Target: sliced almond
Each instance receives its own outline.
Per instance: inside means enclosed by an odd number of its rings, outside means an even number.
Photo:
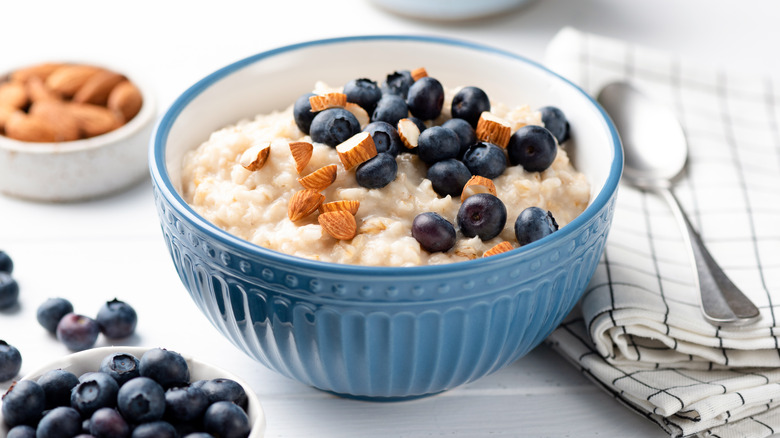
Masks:
[[[84,84],[78,90],[73,96],[72,101],[78,103],[88,103],[98,105],[106,105],[110,93],[114,87],[125,79],[123,75],[107,70],[100,70],[88,78]]]
[[[47,87],[67,97],[72,97],[86,82],[89,78],[100,70],[97,67],[85,65],[63,65],[50,73],[45,81]]]
[[[359,105],[355,103],[351,102],[347,102],[344,106],[344,108],[355,116],[359,123],[361,129],[365,128],[370,122],[370,117],[366,110]]]
[[[32,104],[29,110],[29,115],[45,120],[55,132],[55,141],[72,141],[81,138],[81,131],[77,119],[68,110],[68,105],[62,101],[54,100],[41,100]],[[29,81],[41,81],[36,77]]]
[[[409,149],[415,149],[418,145],[418,141],[420,133],[420,129],[415,122],[408,118],[404,118],[399,121],[397,127],[398,133],[405,147]]]
[[[480,140],[493,143],[505,149],[511,136],[511,125],[506,120],[502,119],[487,111],[486,111],[481,114],[476,127],[476,137]]]
[[[319,210],[321,213],[333,211],[347,211],[353,215],[355,215],[359,208],[360,202],[356,200],[340,200],[320,204]]]
[[[342,163],[347,170],[351,169],[359,164],[372,158],[378,154],[372,136],[367,132],[361,132],[356,134],[344,142],[336,146],[336,150]]]
[[[423,67],[418,67],[420,68],[412,69],[410,73],[412,77],[415,81],[419,80],[420,78],[428,76],[426,69]]]
[[[344,107],[347,102],[347,98],[346,94],[338,92],[333,92],[320,95],[316,95],[309,97],[309,100],[312,112],[317,112],[328,108],[337,107]]]
[[[143,98],[141,92],[133,83],[128,80],[123,80],[114,87],[110,92],[108,96],[106,106],[114,112],[122,115],[123,120],[128,121],[132,119],[140,110],[143,104]]]
[[[466,200],[470,196],[479,193],[488,193],[496,196],[496,188],[492,180],[478,175],[473,175],[464,186],[461,196],[461,202]]]
[[[79,127],[86,137],[91,137],[103,134],[117,128],[121,125],[121,121],[115,116],[113,112],[104,107],[90,104],[74,103],[68,103],[68,111],[73,114],[78,122]]]
[[[317,218],[324,231],[333,237],[340,240],[348,240],[354,238],[357,233],[357,223],[354,215],[347,211],[340,210],[321,213]]]
[[[256,144],[244,151],[239,160],[240,164],[246,169],[250,171],[256,171],[262,168],[265,164],[269,156],[271,146],[271,142],[264,142],[262,143]]]
[[[304,188],[318,191],[322,191],[329,186],[335,181],[337,174],[337,164],[331,164],[320,168],[309,174],[303,177],[298,179],[299,182]]]
[[[291,153],[295,162],[296,167],[296,171],[300,174],[311,159],[313,151],[313,145],[308,142],[290,142],[289,145]]]
[[[297,192],[292,196],[288,205],[288,216],[291,221],[297,221],[304,218],[315,211],[322,203],[325,198],[325,196],[315,190],[309,189],[304,189]]]
[[[27,94],[31,102],[56,101],[61,101],[62,97],[59,93],[47,87],[42,79],[38,77],[31,77],[26,83]]]
[[[57,69],[64,65],[61,63],[43,63],[19,69],[15,71],[11,74],[11,80],[22,83],[26,82],[33,77],[37,77],[45,81],[50,74]]]
[[[24,85],[17,82],[5,82],[0,84],[0,106],[20,109],[26,106],[28,102],[28,96]]]
[[[483,253],[483,257],[487,257],[509,251],[513,249],[511,242],[503,241],[489,249]]]
[[[43,119],[39,117],[29,115],[21,111],[16,111],[8,116],[5,125],[5,135],[10,138],[27,142],[52,142],[56,141],[56,134],[52,126]]]

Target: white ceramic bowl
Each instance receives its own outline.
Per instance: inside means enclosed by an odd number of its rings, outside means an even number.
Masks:
[[[156,99],[149,87],[138,78],[119,69],[109,66],[105,68],[122,73],[141,90],[143,101],[142,108],[134,118],[120,128],[99,136],[74,141],[55,143],[33,143],[19,141],[0,135],[0,192],[12,196],[36,201],[57,202],[81,201],[112,194],[143,180],[148,176],[147,157],[147,147],[156,117]],[[97,65],[93,62],[82,62],[86,64]],[[1,81],[7,74],[0,74]]]
[[[140,359],[149,348],[141,347],[101,347],[75,353],[65,356],[46,364],[24,376],[22,380],[36,380],[47,371],[54,369],[61,369],[69,371],[78,376],[86,372],[98,370],[103,359],[110,354],[122,352],[131,354]],[[251,388],[238,377],[226,371],[195,359],[180,352],[187,362],[191,375],[190,380],[194,381],[203,379],[226,378],[236,381],[244,388],[248,398],[247,411],[252,428],[249,438],[261,438],[265,435],[266,422],[264,412],[257,396]],[[5,436],[9,430],[3,421],[2,412],[0,412],[0,436]]]

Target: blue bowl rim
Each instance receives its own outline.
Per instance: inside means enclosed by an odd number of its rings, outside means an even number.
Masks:
[[[359,35],[314,40],[290,44],[255,54],[227,65],[209,74],[185,90],[169,107],[157,123],[149,144],[149,163],[151,177],[160,194],[185,218],[201,232],[212,236],[225,246],[238,248],[245,252],[274,260],[297,269],[322,272],[338,275],[374,276],[381,275],[392,276],[401,275],[419,277],[436,276],[483,269],[485,264],[500,264],[509,263],[527,253],[537,251],[549,242],[564,239],[581,228],[597,215],[616,193],[623,169],[623,154],[621,142],[616,129],[609,116],[596,100],[577,85],[537,62],[515,53],[478,43],[446,37],[425,35]],[[307,259],[279,252],[257,245],[233,235],[212,224],[193,210],[174,188],[166,168],[165,147],[169,132],[177,117],[190,102],[215,82],[249,65],[273,56],[308,47],[347,43],[361,41],[407,41],[448,45],[500,55],[528,64],[556,78],[584,96],[600,113],[608,128],[613,144],[613,158],[607,179],[602,189],[583,212],[568,224],[549,236],[513,250],[486,258],[480,258],[448,264],[403,267],[365,266],[327,262]]]

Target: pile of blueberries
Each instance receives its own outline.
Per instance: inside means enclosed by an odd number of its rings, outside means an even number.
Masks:
[[[475,131],[481,113],[491,109],[489,97],[482,89],[472,86],[461,88],[452,99],[451,118],[439,126],[427,126],[441,115],[444,99],[444,87],[435,77],[427,76],[415,80],[407,69],[390,73],[381,84],[366,78],[353,79],[342,87],[347,100],[360,106],[370,115],[370,123],[362,130],[371,134],[378,153],[375,157],[359,165],[354,173],[358,184],[369,189],[382,188],[395,179],[398,169],[395,159],[400,153],[415,153],[428,167],[426,175],[436,193],[442,196],[460,196],[466,182],[475,174],[491,179],[501,175],[508,165],[521,165],[528,172],[541,172],[548,168],[555,159],[558,144],[568,139],[569,125],[561,109],[550,106],[539,108],[545,127],[527,125],[513,133],[505,150],[495,144],[478,140]],[[306,93],[298,98],[293,107],[294,119],[299,129],[314,141],[334,147],[360,132],[359,122],[351,112],[338,107],[312,112],[309,98],[314,94]],[[485,193],[469,196],[461,207],[457,217],[458,227],[463,235],[488,240],[498,235],[506,224],[506,208],[498,197]],[[420,214],[413,223],[412,234],[426,251],[446,251],[454,246],[456,235],[454,225],[436,213],[429,212]],[[515,224],[515,233],[520,244],[530,243],[559,229],[551,213],[532,206],[530,211],[519,216]],[[417,148],[411,149],[404,146],[397,130],[398,121],[405,118],[411,119],[420,129]]]
[[[22,380],[14,384],[3,396],[2,412],[4,421],[9,428],[7,438],[51,438],[55,437],[104,438],[206,438],[210,437],[231,438],[243,438],[249,435],[251,427],[247,413],[248,397],[243,387],[232,379],[220,378],[190,382],[189,365],[179,353],[160,348],[146,350],[140,359],[128,353],[114,353],[105,357],[98,370],[78,376],[64,369],[49,370],[36,380]]]
[[[135,331],[137,323],[137,314],[132,306],[116,298],[101,305],[95,319],[75,313],[73,305],[67,299],[58,297],[46,299],[37,309],[37,319],[40,325],[53,334],[69,349],[73,351],[85,350],[94,346],[100,333],[110,339],[119,339],[131,336]]]

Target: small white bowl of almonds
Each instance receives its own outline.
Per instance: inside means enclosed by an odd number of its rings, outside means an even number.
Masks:
[[[47,62],[17,68],[0,75],[0,193],[34,201],[57,202],[81,201],[116,193],[147,177],[147,145],[156,115],[155,101],[151,92],[133,77],[113,68],[85,62]]]

